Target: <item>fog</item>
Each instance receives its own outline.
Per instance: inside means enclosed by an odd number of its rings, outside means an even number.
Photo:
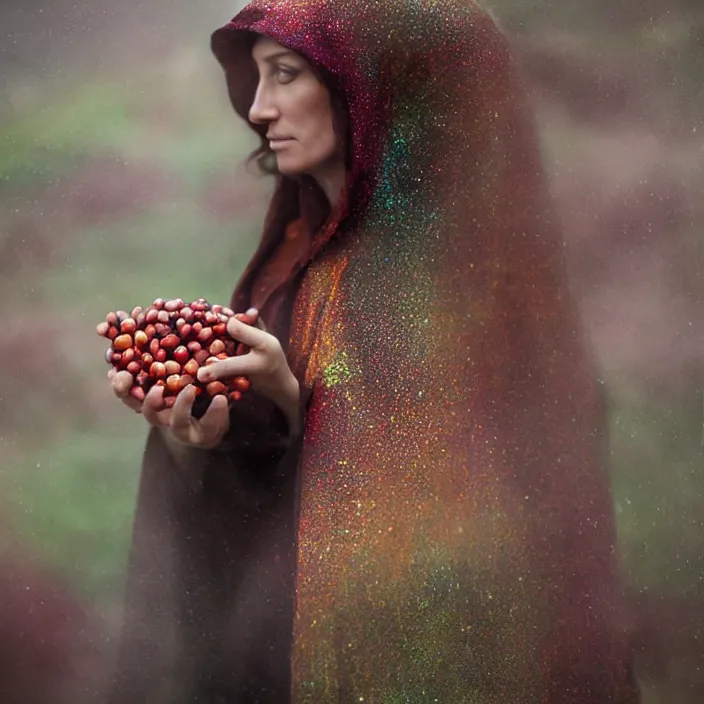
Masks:
[[[0,446],[2,494],[0,673],[24,671],[27,702],[94,702],[103,685],[120,619],[120,600],[146,424],[114,401],[107,383],[103,346],[94,329],[108,311],[171,295],[226,300],[256,242],[271,183],[248,173],[242,162],[255,143],[230,108],[220,68],[210,54],[209,35],[245,4],[213,2],[12,1],[0,7]],[[609,401],[612,477],[630,609],[622,616],[632,629],[645,702],[691,703],[704,701],[704,304],[704,126],[704,6],[697,0],[661,3],[564,0],[498,0],[488,3],[510,39],[530,87],[564,233],[571,277]]]

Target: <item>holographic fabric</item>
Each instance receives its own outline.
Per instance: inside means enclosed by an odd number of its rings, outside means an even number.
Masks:
[[[625,640],[618,626],[621,614],[616,537],[605,460],[604,413],[594,369],[565,280],[561,238],[552,211],[529,106],[508,46],[489,16],[468,0],[255,0],[213,38],[214,51],[229,73],[230,91],[237,80],[237,44],[244,32],[264,33],[336,75],[348,101],[352,143],[348,209],[318,232],[295,305],[288,356],[308,399],[304,443],[299,463],[296,600],[292,664],[293,702],[595,704],[636,702]]]

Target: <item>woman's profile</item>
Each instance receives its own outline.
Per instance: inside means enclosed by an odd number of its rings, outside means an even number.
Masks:
[[[237,313],[256,308],[260,327],[231,322],[228,332],[252,348],[249,354],[208,367],[211,378],[246,375],[254,390],[230,410],[219,400],[199,419],[191,416],[192,394],[187,388],[171,410],[161,409],[158,389],[141,404],[125,398],[152,425],[144,457],[128,575],[125,619],[111,703],[282,702],[629,704],[638,701],[620,618],[619,566],[605,458],[605,417],[594,368],[566,282],[560,233],[552,209],[529,104],[506,42],[489,17],[469,0],[255,0],[211,38],[235,110],[262,138],[256,160],[277,179],[258,249],[236,287],[231,306]],[[123,399],[128,388],[117,374],[112,385]]]

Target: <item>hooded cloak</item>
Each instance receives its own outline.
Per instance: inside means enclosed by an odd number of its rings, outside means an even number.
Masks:
[[[213,50],[224,68],[233,105],[244,118],[256,84],[250,52],[254,35],[263,34],[300,53],[337,83],[347,106],[350,169],[344,202],[312,234],[308,255],[296,262],[268,314],[302,388],[303,438],[291,441],[280,413],[255,396],[233,411],[232,431],[218,452],[177,451],[152,431],[146,451],[135,526],[127,599],[127,618],[115,701],[180,701],[269,702],[368,702],[615,704],[637,702],[620,622],[620,591],[614,520],[605,463],[605,414],[593,365],[568,288],[560,233],[553,214],[528,101],[506,42],[488,15],[468,0],[255,0],[213,36]],[[305,209],[307,182],[279,177],[258,250],[234,293],[235,310],[247,308],[257,278],[290,225]]]

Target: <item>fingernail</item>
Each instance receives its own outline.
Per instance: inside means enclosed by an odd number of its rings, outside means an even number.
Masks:
[[[203,368],[201,368],[200,370],[199,368],[197,375],[199,380],[201,381],[205,381],[209,380],[211,377],[211,373]]]
[[[248,315],[253,316],[258,314],[258,310],[255,308],[251,308],[246,311],[247,316]]]

